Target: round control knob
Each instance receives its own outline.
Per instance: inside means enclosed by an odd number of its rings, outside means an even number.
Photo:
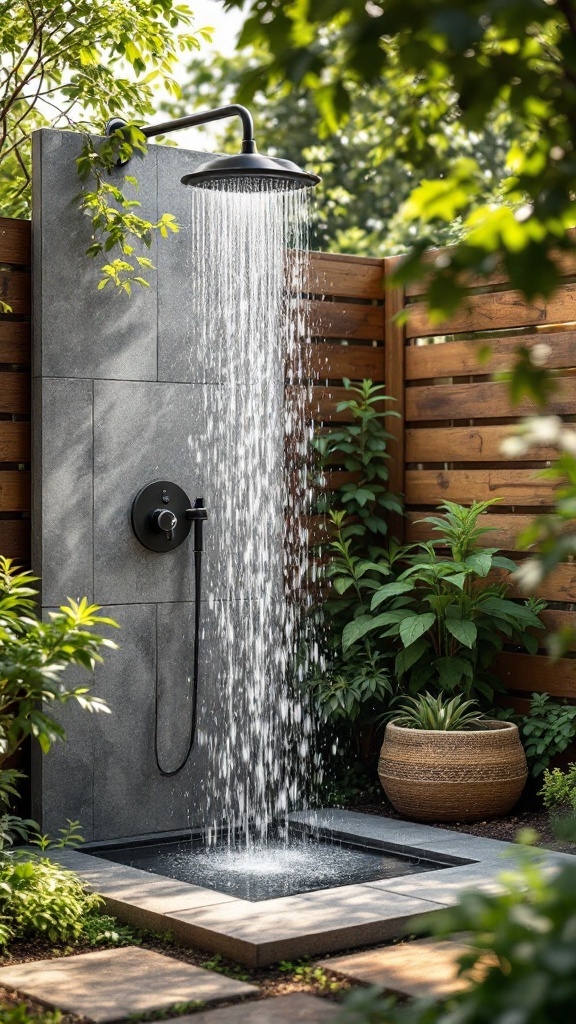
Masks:
[[[192,523],[187,517],[187,513],[192,507],[188,496],[181,487],[171,481],[157,480],[141,488],[134,498],[131,511],[131,518],[133,530],[140,543],[150,551],[167,553],[174,552],[189,535]]]
[[[156,509],[152,512],[151,521],[153,528],[159,532],[163,532],[169,535],[173,533],[178,521],[176,515],[170,509],[165,508],[161,509]]]

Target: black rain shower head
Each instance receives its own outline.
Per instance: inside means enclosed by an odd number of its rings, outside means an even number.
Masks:
[[[147,138],[233,116],[239,116],[243,126],[242,152],[234,156],[217,157],[201,165],[193,172],[183,176],[181,180],[184,185],[213,189],[225,182],[229,190],[247,191],[288,191],[316,185],[321,180],[319,176],[305,171],[289,160],[258,155],[254,138],[252,116],[246,108],[236,103],[202,113],[184,117],[157,125],[141,127],[141,131]],[[126,125],[125,121],[115,116],[106,124],[106,135],[109,136]]]
[[[295,190],[316,185],[321,180],[318,176],[305,171],[292,161],[276,158],[271,158],[255,153],[243,153],[232,156],[215,158],[201,165],[193,172],[181,177],[182,184],[210,189],[218,188],[222,184],[226,184],[230,190],[262,191],[266,190],[277,191]]]

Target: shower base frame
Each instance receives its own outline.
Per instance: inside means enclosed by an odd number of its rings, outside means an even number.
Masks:
[[[256,969],[286,959],[325,954],[391,940],[405,935],[412,920],[457,902],[461,892],[470,888],[490,893],[500,891],[499,874],[508,866],[502,855],[514,850],[514,844],[492,840],[412,822],[394,820],[343,810],[292,813],[289,820],[330,832],[335,841],[377,842],[395,854],[430,859],[454,859],[472,862],[406,876],[321,890],[254,903],[226,894],[72,850],[48,851],[43,855],[78,873],[86,885],[103,895],[107,911],[126,924],[171,933],[177,942],[217,953]],[[559,866],[568,855],[541,850],[547,866]]]

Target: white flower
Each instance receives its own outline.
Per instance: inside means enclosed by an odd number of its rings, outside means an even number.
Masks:
[[[536,558],[527,558],[519,565],[513,575],[514,581],[524,593],[529,593],[536,589],[542,580],[544,575],[540,561]]]
[[[531,362],[534,366],[541,367],[546,365],[552,354],[552,347],[548,344],[544,342],[537,342],[529,351],[529,357]]]
[[[505,457],[511,459],[520,457],[524,455],[528,452],[530,446],[528,441],[524,436],[516,435],[511,435],[503,440],[500,445],[500,451]]]
[[[538,416],[529,418],[524,421],[523,425],[529,444],[536,445],[549,445],[558,443],[563,425],[561,419],[557,416]]]
[[[562,450],[573,456],[576,456],[576,430],[565,428],[560,432],[559,445]]]

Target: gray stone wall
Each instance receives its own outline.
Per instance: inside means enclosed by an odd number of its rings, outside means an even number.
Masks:
[[[33,569],[42,579],[41,602],[45,613],[69,597],[86,596],[119,622],[119,651],[108,653],[96,671],[94,691],[107,700],[112,713],[94,715],[70,706],[62,715],[69,739],[33,764],[33,813],[44,831],[55,832],[67,818],[80,819],[87,841],[178,831],[202,822],[207,798],[207,751],[197,743],[184,772],[173,778],[162,777],[155,766],[154,747],[156,700],[160,709],[158,741],[163,765],[174,767],[186,750],[191,707],[190,684],[193,650],[194,582],[191,539],[173,552],[158,555],[143,548],[133,534],[130,521],[131,501],[142,486],[156,479],[174,480],[193,498],[203,495],[210,515],[206,531],[206,561],[200,661],[199,730],[206,735],[218,712],[219,647],[214,602],[226,598],[210,568],[216,544],[235,544],[234,537],[220,537],[218,513],[234,474],[207,434],[199,389],[223,386],[196,360],[188,344],[195,315],[189,196],[179,179],[206,159],[205,154],[158,146],[117,172],[137,175],[143,215],[153,220],[166,210],[176,216],[181,233],[142,251],[157,265],[149,289],[135,289],[131,298],[97,290],[100,262],[85,257],[91,226],[74,201],[79,189],[74,162],[80,148],[79,136],[45,129],[35,134],[33,157]],[[203,457],[190,460],[189,436],[198,436]],[[244,594],[238,593],[239,615]]]

